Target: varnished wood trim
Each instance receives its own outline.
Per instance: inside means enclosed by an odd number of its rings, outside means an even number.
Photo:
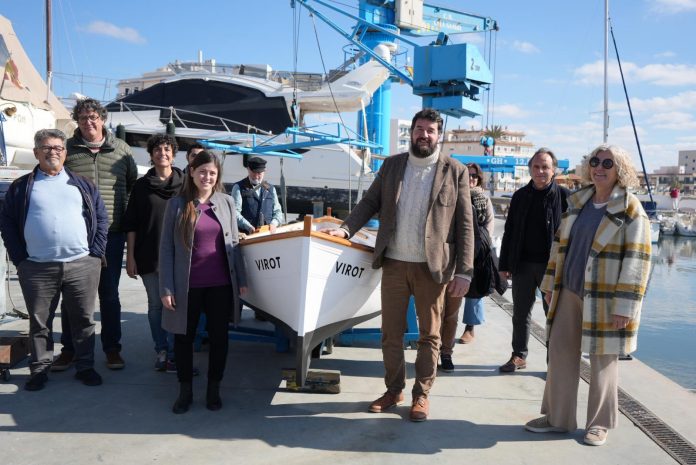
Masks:
[[[369,252],[373,252],[375,250],[373,248],[362,244],[356,243],[351,242],[350,240],[341,238],[323,233],[315,231],[311,232],[311,237],[320,239],[331,242],[348,247]]]
[[[239,246],[244,246],[249,245],[289,238],[306,236],[303,230],[293,231],[282,233],[278,233],[255,238],[251,238],[245,239],[239,242]]]
[[[304,235],[308,237],[311,235],[312,229],[312,225],[313,219],[311,215],[306,215],[304,218],[304,227],[303,231]]]
[[[373,248],[362,244],[354,243],[349,240],[316,231],[312,231],[311,223],[324,223],[329,222],[342,225],[342,221],[333,217],[327,216],[314,219],[311,215],[304,216],[304,226],[303,230],[278,233],[255,238],[248,238],[240,241],[240,246],[249,245],[296,237],[312,237],[355,249],[373,253]]]

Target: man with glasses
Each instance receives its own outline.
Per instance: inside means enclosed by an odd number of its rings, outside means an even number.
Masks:
[[[526,368],[531,317],[531,313],[536,299],[536,292],[543,279],[555,233],[561,222],[561,215],[567,208],[567,197],[571,192],[555,183],[555,176],[558,165],[557,158],[549,148],[539,148],[528,163],[531,179],[529,183],[515,192],[512,197],[503,235],[499,260],[499,269],[502,279],[512,279],[513,317],[512,354],[509,360],[498,368],[500,372],[507,373]],[[543,301],[544,313],[548,312],[548,305]]]
[[[17,269],[18,278],[30,317],[30,329],[29,338],[31,347],[30,378],[25,385],[26,390],[35,391],[44,388],[53,356],[50,324],[58,297],[62,295],[65,316],[72,335],[73,359],[77,369],[76,378],[89,386],[101,385],[102,379],[94,369],[94,325],[93,316],[102,258],[105,252],[108,222],[106,209],[97,189],[89,180],[73,173],[63,165],[66,157],[65,142],[66,137],[60,130],[47,129],[36,132],[34,139],[34,153],[39,163],[32,172],[15,180],[8,190],[0,219],[0,230],[10,258]]]
[[[118,290],[120,280],[126,236],[121,227],[122,218],[125,213],[129,195],[137,178],[137,169],[129,146],[105,129],[106,109],[95,99],[87,98],[77,102],[71,115],[78,125],[73,136],[66,142],[67,154],[65,164],[71,171],[88,178],[96,185],[106,205],[109,223],[106,251],[106,266],[102,269],[99,285],[99,294],[101,321],[101,336],[102,348],[106,355],[108,369],[121,369],[126,365],[121,355],[121,307]],[[61,343],[63,346],[61,354],[53,363],[52,371],[62,371],[70,367],[74,353],[71,341],[70,326],[65,316],[65,304],[61,313],[62,329]]]

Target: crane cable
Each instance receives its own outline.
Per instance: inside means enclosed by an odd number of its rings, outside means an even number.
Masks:
[[[322,51],[315,19],[313,14],[309,13],[312,20],[313,27],[323,71],[324,75],[328,75]],[[346,134],[350,133],[344,121],[340,112],[331,86],[331,82],[327,79],[327,84],[336,113],[338,116],[340,123]],[[348,174],[348,210],[351,211],[352,207],[352,191],[350,167],[351,159],[350,155],[351,153],[351,145],[348,141],[348,167],[349,165]]]

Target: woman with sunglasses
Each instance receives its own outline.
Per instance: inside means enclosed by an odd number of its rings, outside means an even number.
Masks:
[[[548,370],[541,412],[544,416],[526,423],[526,429],[533,432],[572,432],[577,428],[576,413],[581,353],[589,353],[591,372],[584,443],[598,446],[605,444],[608,429],[616,428],[618,415],[618,358],[635,351],[642,303],[648,280],[651,253],[650,224],[639,200],[626,189],[638,186],[638,179],[627,152],[618,146],[600,145],[583,161],[582,178],[587,185],[568,198],[569,207],[555,238],[542,287],[549,307],[547,318]]]
[[[234,320],[238,320],[238,296],[246,292],[246,273],[239,248],[235,205],[232,197],[222,192],[222,174],[220,158],[206,151],[201,151],[190,164],[181,193],[168,201],[164,217],[160,247],[160,296],[165,309],[162,319],[162,328],[175,334],[174,348],[180,391],[172,410],[176,414],[186,413],[192,402],[193,344],[201,311],[206,313],[208,338],[210,343],[206,405],[209,410],[219,410],[222,406],[219,390],[225,367],[228,350],[228,325],[234,308]]]
[[[475,211],[475,218],[480,228],[485,228],[491,238],[493,234],[494,224],[494,213],[491,200],[485,194],[482,187],[483,183],[483,174],[479,165],[475,163],[468,163],[467,167],[469,174],[469,182],[471,201]],[[458,321],[458,314],[463,298],[455,298],[446,293],[445,305],[442,322],[441,333],[442,344],[440,353],[441,359],[440,369],[445,372],[453,372],[454,368],[452,357]],[[463,322],[466,326],[464,332],[457,342],[464,344],[472,342],[474,338],[474,327],[485,322],[483,303],[482,299],[466,297],[464,301],[464,309]]]

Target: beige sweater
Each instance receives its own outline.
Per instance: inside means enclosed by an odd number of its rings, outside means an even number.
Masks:
[[[407,262],[426,262],[425,245],[425,224],[428,210],[428,206],[435,174],[435,168],[439,155],[439,147],[433,154],[426,158],[417,158],[410,152],[397,205],[396,230],[385,252],[386,257]]]

